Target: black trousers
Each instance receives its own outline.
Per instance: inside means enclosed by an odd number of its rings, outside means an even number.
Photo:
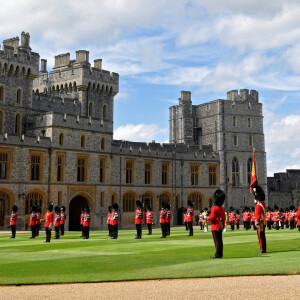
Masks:
[[[271,224],[272,226],[272,221],[267,221],[267,226],[268,230],[271,230],[272,228]]]
[[[151,235],[152,233],[152,223],[147,223],[148,230],[148,234]]]
[[[279,222],[281,223],[281,229],[284,229],[284,221]]]
[[[166,235],[169,236],[170,236],[170,223],[165,223],[166,225]]]
[[[36,236],[36,225],[31,225],[31,231],[32,235],[31,237],[33,240]]]
[[[64,236],[64,224],[60,224],[61,236]]]
[[[110,225],[111,228],[112,238],[117,239],[118,237],[118,225]]]
[[[257,233],[260,246],[260,249],[262,253],[266,253],[266,244],[265,229],[266,225],[262,226],[262,229],[261,226],[258,226],[257,229]]]
[[[80,224],[82,233],[81,237],[84,237],[84,228],[82,223],[81,226]]]
[[[204,228],[204,224],[203,226],[202,222],[200,222],[200,230],[203,230]]]
[[[239,224],[240,226],[239,222],[236,222],[236,227],[238,231],[239,229]]]
[[[11,225],[12,238],[15,238],[16,234],[16,225]]]
[[[59,239],[60,236],[59,233],[60,226],[55,226],[55,239]]]
[[[40,236],[39,235],[40,228],[41,224],[40,223],[35,225],[36,227],[36,237]]]
[[[89,226],[83,226],[83,235],[85,239],[89,239]]]
[[[212,233],[216,250],[215,255],[215,257],[220,258],[224,257],[223,256],[223,247],[222,234],[223,230],[215,230],[217,231],[212,231]]]
[[[189,236],[193,236],[193,222],[186,222],[188,223],[189,235]]]
[[[186,221],[185,224],[186,231],[188,231],[188,223]]]
[[[112,225],[110,224],[108,224],[108,228],[109,236],[112,237],[113,237],[112,230]]]
[[[296,221],[292,220],[290,222],[290,230],[293,230],[295,227],[295,222]]]
[[[234,221],[232,222],[230,222],[231,230],[234,230]]]
[[[137,238],[141,238],[142,236],[142,224],[136,224],[137,236]]]
[[[166,238],[167,233],[166,230],[166,223],[161,223],[162,237],[165,238]]]
[[[297,225],[298,229],[299,233],[300,231],[300,225]]]
[[[47,227],[45,227],[46,233],[46,242],[50,242],[51,238],[51,228]]]
[[[289,221],[287,220],[286,219],[285,224],[286,228],[289,228]]]
[[[250,221],[245,221],[245,226],[246,230],[249,230],[251,228],[251,224]]]
[[[275,229],[278,230],[279,230],[279,220],[274,222],[275,224]]]

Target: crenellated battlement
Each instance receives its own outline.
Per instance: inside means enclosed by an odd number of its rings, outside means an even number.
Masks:
[[[245,100],[256,102],[260,101],[259,100],[259,95],[257,91],[255,90],[250,90],[250,94],[248,89],[240,89],[240,93],[238,93],[238,90],[232,90],[227,92],[227,100],[236,101],[247,101]]]

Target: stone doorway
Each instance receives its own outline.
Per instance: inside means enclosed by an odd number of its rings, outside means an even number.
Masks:
[[[80,195],[73,198],[70,203],[69,210],[69,231],[79,231],[81,230],[80,225],[80,220],[81,210],[83,206],[85,206],[90,205],[86,197]]]
[[[0,226],[4,226],[5,212],[5,201],[2,199],[0,199]]]

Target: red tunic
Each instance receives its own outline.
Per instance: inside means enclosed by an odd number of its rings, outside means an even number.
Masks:
[[[119,214],[117,212],[113,212],[112,215],[111,225],[118,225]]]
[[[235,213],[230,213],[229,216],[229,222],[234,222],[235,218]]]
[[[60,226],[60,213],[56,213],[54,219],[54,225],[55,227]]]
[[[107,224],[111,225],[110,224],[110,212],[108,212],[107,217]]]
[[[295,213],[293,212],[289,212],[289,221],[294,221],[295,219]]]
[[[261,204],[256,204],[255,209],[255,213],[256,221],[257,223],[261,223],[261,219],[263,221],[263,225],[266,225],[264,224],[265,216],[265,210],[266,204],[263,202],[259,203]]]
[[[142,224],[143,217],[143,213],[142,209],[136,209],[135,214],[135,224]]]
[[[297,226],[300,226],[300,206],[298,206],[298,209],[296,214],[297,220]]]
[[[187,214],[185,212],[184,217],[184,222],[187,222]]]
[[[193,221],[194,209],[192,208],[188,208],[187,211],[187,222],[192,222]]]
[[[271,212],[267,212],[266,217],[266,221],[272,221],[272,213]]]
[[[41,214],[41,213],[36,213],[36,223],[35,221],[36,225],[38,225],[40,224]]]
[[[235,220],[236,223],[239,223],[240,219],[240,215],[236,214],[235,217],[236,217]]]
[[[80,218],[80,224],[83,225],[84,221],[84,213],[81,213]]]
[[[110,215],[109,221],[110,223],[108,224],[112,225],[113,212],[111,212]]]
[[[172,212],[168,210],[166,214],[166,223],[170,223],[171,221],[172,216]]]
[[[18,215],[16,214],[18,213],[13,213],[15,212],[11,213],[10,220],[10,225],[16,225]]]
[[[151,224],[153,219],[153,214],[150,210],[149,213],[147,210],[146,215],[146,224]]]
[[[31,213],[30,216],[30,220],[29,225],[32,226],[36,224],[36,213]]]
[[[84,214],[84,219],[83,226],[86,227],[90,226],[90,215],[88,214]]]
[[[60,224],[65,224],[65,219],[66,221],[67,215],[63,212],[61,213],[60,214]]]
[[[251,213],[250,212],[246,212],[245,217],[245,221],[250,221],[251,219]]]
[[[252,212],[251,215],[251,221],[254,222],[255,222],[255,212]]]
[[[166,223],[166,215],[165,210],[161,210],[160,213],[160,223]]]
[[[210,220],[212,224],[211,227],[211,231],[223,230],[223,229],[225,225],[225,211],[223,207],[219,206],[213,206],[211,209],[211,213],[209,217],[208,216],[208,220]]]
[[[51,212],[46,212],[45,215],[45,227],[50,227],[50,224],[54,223],[53,222],[53,213]]]

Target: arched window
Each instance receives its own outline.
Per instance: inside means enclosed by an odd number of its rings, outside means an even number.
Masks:
[[[15,133],[17,134],[21,134],[21,116],[18,112],[18,114],[16,114],[15,119]]]
[[[26,194],[25,201],[25,214],[30,214],[30,210],[32,205],[36,205],[40,206],[41,210],[43,210],[43,195],[38,192],[32,192],[27,195]]]
[[[237,126],[237,120],[236,116],[233,116],[232,122],[232,126],[235,127]]]
[[[251,180],[252,168],[252,160],[250,157],[247,163],[247,180],[250,187]]]
[[[186,200],[191,200],[194,204],[194,208],[195,210],[199,210],[203,209],[202,204],[202,199],[201,194],[195,192],[188,195],[188,199]]]
[[[85,137],[83,134],[81,137],[81,147],[84,148],[85,148]]]
[[[233,145],[236,146],[238,145],[238,137],[239,136],[235,135],[233,137]]]
[[[237,159],[238,158],[233,158],[232,163],[232,186],[234,187],[238,187],[239,185],[239,163]]]
[[[0,86],[0,101],[3,101],[4,99],[4,86]]]
[[[253,137],[250,135],[249,134],[248,140],[248,144],[249,146],[253,146]]]
[[[0,111],[0,132],[3,132],[4,122],[4,115],[3,111]]]
[[[88,111],[89,116],[92,116],[93,112],[93,104],[91,103],[89,103],[89,113]]]
[[[125,195],[124,193],[123,200],[123,211],[126,212],[134,212],[135,210],[135,198],[134,194],[133,194],[129,192],[128,191]]]
[[[106,105],[103,105],[103,120],[105,120],[107,116],[107,110]]]
[[[150,193],[146,193],[142,195],[142,201],[144,205],[144,209],[145,208],[149,205],[151,206],[152,210],[154,210],[153,203],[153,195]]]
[[[59,138],[59,145],[62,146],[63,146],[64,142],[64,134],[62,133],[60,133]]]
[[[169,194],[165,193],[161,193],[163,194],[160,194],[159,199],[159,210],[162,206],[163,201],[165,203],[171,204],[170,203],[170,198]]]
[[[17,97],[16,101],[17,99],[17,104],[20,104],[21,102],[21,98],[22,92],[21,94],[21,89],[17,89],[17,95],[16,95]]]
[[[247,126],[248,128],[252,127],[252,120],[249,116],[247,120]]]
[[[101,141],[101,150],[104,150],[105,148],[105,138],[102,138]]]

